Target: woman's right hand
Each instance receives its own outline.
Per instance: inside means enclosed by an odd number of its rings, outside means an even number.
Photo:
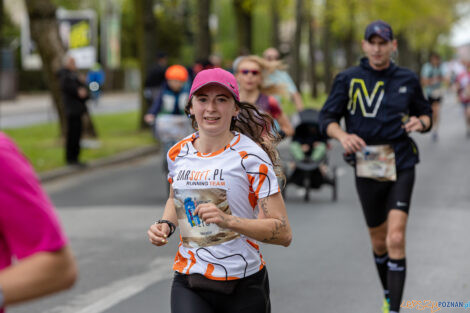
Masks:
[[[161,246],[166,244],[169,241],[167,239],[170,232],[170,228],[168,224],[164,223],[158,223],[160,224],[155,224],[151,225],[147,233],[148,235],[149,241],[153,244],[157,246]]]

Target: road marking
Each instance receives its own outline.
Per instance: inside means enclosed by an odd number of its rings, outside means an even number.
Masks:
[[[157,258],[151,263],[149,271],[110,283],[106,286],[89,291],[76,297],[66,305],[60,306],[47,311],[44,313],[100,313],[105,311],[119,303],[139,293],[155,283],[172,277],[173,272],[170,265],[172,263],[170,258]]]

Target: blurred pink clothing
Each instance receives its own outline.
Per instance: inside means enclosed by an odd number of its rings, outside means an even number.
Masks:
[[[41,251],[57,251],[67,244],[66,237],[62,230],[51,201],[41,187],[38,179],[32,167],[16,146],[13,141],[0,131],[0,271],[10,265],[13,259],[22,259]]]

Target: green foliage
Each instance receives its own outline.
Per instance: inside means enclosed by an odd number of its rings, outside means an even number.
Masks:
[[[157,32],[156,36],[157,46],[160,50],[164,50],[168,55],[171,62],[178,62],[180,59],[182,45],[183,47],[184,34],[183,29],[184,31],[183,23],[185,22],[177,12],[168,12],[168,10],[159,10],[156,14],[156,24]]]
[[[435,45],[439,36],[448,34],[453,24],[459,18],[455,11],[457,3],[465,1],[466,0],[453,0],[447,1],[435,0],[327,0],[331,2],[331,12],[326,12],[322,11],[319,13],[323,15],[330,13],[333,19],[332,30],[336,38],[344,38],[348,35],[348,31],[352,26],[355,31],[355,36],[356,40],[362,39],[364,29],[369,22],[379,19],[389,22],[392,26],[395,34],[403,34],[412,47],[416,51],[426,51],[432,49]]]
[[[14,24],[11,19],[10,17],[4,9],[4,14],[0,19],[4,19],[1,22],[2,24],[0,36],[0,44],[4,43],[8,45],[16,38],[20,38],[20,28],[19,26]]]
[[[154,141],[149,131],[141,132],[137,131],[138,127],[138,113],[134,112],[108,115],[93,116],[94,123],[98,133],[101,146],[99,149],[82,149],[81,156],[81,160],[85,162],[113,155],[123,151],[138,147],[153,145]],[[16,129],[10,129],[3,131],[13,138],[20,148],[29,159],[36,171],[41,172],[64,166],[64,150],[62,141],[59,134],[59,127],[57,123],[51,123]]]
[[[254,8],[253,13],[253,53],[256,54],[261,55],[263,51],[267,48],[271,46],[271,30],[272,32],[270,16],[266,13],[270,11],[269,4],[263,1],[262,1]]]
[[[121,55],[123,62],[128,59],[133,60],[137,60],[137,50],[136,48],[137,44],[136,40],[135,23],[135,17],[133,4],[133,0],[124,0],[122,4],[121,31]]]
[[[232,3],[233,0],[222,0],[213,2],[214,12],[218,17],[218,29],[214,36],[214,52],[219,54],[226,60],[232,60],[236,58],[238,54],[238,50],[236,36],[236,22],[234,18],[235,14]]]

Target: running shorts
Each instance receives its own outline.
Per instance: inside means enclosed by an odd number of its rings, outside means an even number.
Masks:
[[[188,281],[188,275],[175,272],[171,292],[171,313],[214,313],[218,312],[231,313],[271,313],[269,283],[268,274],[265,266],[263,269],[256,273],[247,277],[240,279],[233,293],[229,294],[225,294],[212,291],[190,289]]]
[[[438,98],[430,97],[429,95],[428,100],[430,104],[432,104],[436,102],[439,103],[441,102],[441,97],[436,97]]]
[[[367,224],[370,228],[379,226],[387,220],[388,212],[392,209],[398,209],[408,214],[410,206],[411,198],[415,177],[415,168],[413,167],[397,172],[397,181],[391,182],[387,181],[383,182],[368,178],[356,177],[356,187]]]

